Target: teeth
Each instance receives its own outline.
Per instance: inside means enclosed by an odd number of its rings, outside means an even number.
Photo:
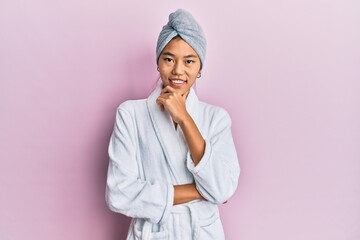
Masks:
[[[172,80],[173,83],[180,84],[184,82],[185,81],[179,80]]]

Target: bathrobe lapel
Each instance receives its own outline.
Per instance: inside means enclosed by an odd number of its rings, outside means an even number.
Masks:
[[[156,88],[147,99],[147,105],[153,127],[163,150],[167,163],[172,174],[174,178],[175,184],[181,184],[181,180],[185,178],[183,170],[184,166],[185,159],[182,153],[179,139],[172,120],[170,114],[166,111],[162,111],[160,107],[156,102],[156,100],[160,94],[162,89],[162,84],[159,84]],[[186,100],[186,107],[188,112],[195,122],[197,122],[197,117],[196,110],[198,102],[198,99],[193,89],[191,89],[188,96]]]

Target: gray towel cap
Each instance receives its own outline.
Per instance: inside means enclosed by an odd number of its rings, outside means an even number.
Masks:
[[[157,43],[156,52],[156,58],[157,64],[160,55],[162,51],[165,47],[172,39],[178,35],[191,46],[198,55],[201,61],[201,69],[204,62],[206,51],[206,40],[203,32],[200,26],[193,17],[190,13],[182,9],[177,10],[169,15],[169,22],[163,26],[162,30],[159,35]]]

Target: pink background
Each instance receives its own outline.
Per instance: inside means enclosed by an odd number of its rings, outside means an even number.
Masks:
[[[360,2],[355,0],[313,0],[291,1],[280,0],[206,1],[184,1],[180,4],[173,1],[112,1],[77,0],[49,1],[44,0],[24,1],[0,0],[0,240],[40,239],[63,240],[123,240],[130,220],[107,209],[104,198],[107,163],[107,147],[113,124],[116,107],[124,100],[146,97],[156,82],[155,46],[159,31],[166,22],[169,13],[181,7],[190,11],[202,25],[208,40],[208,53],[203,73],[197,85],[198,96],[203,100],[227,108],[233,120],[233,131],[242,170],[238,189],[234,197],[220,209],[228,240],[360,240]]]

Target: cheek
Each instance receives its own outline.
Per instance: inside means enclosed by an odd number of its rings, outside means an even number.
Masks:
[[[163,64],[161,64],[160,63],[159,68],[160,75],[165,75],[169,74],[170,70],[171,69],[167,66]]]
[[[168,79],[169,75],[165,73],[160,73],[160,77],[161,79],[164,83],[168,81]]]
[[[196,79],[196,77],[200,71],[200,65],[198,65],[196,66],[191,67],[191,69],[189,69],[189,75],[194,76],[195,76]]]
[[[192,71],[191,72],[190,76],[191,74],[191,78],[195,78],[195,80],[199,72],[199,70],[194,70]]]
[[[164,69],[159,68],[160,77],[163,82],[166,82],[168,78],[168,74],[167,74],[165,70],[164,72]]]

